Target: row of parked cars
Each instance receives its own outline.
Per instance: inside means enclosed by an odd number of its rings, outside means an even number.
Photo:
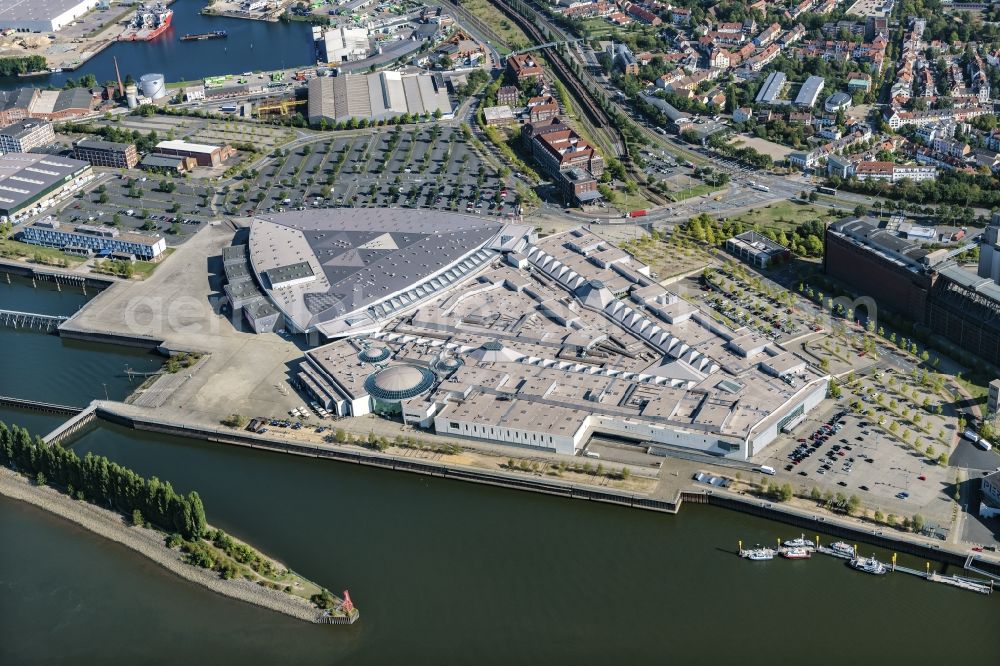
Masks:
[[[820,447],[828,441],[832,436],[840,431],[843,426],[841,422],[847,412],[839,411],[826,422],[822,424],[807,438],[798,438],[798,445],[789,455],[790,463],[785,466],[785,471],[792,471],[798,465],[818,451]],[[830,468],[825,464],[820,466],[819,474],[825,474]],[[804,477],[808,474],[803,470],[798,473]],[[833,452],[835,459],[838,453]],[[838,450],[842,447],[837,446]]]

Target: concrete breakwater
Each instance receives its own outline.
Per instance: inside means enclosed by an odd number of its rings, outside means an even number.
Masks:
[[[349,450],[342,447],[309,445],[189,424],[178,424],[116,411],[114,403],[101,403],[97,410],[98,417],[134,429],[205,440],[218,443],[338,461],[533,492],[573,499],[587,500],[676,515],[684,503],[707,504],[751,514],[809,530],[813,530],[951,565],[963,567],[969,553],[950,544],[929,544],[904,534],[875,529],[831,517],[817,516],[768,501],[715,489],[684,489],[677,492],[673,500],[652,498],[641,494],[615,491],[495,471],[477,470],[426,461],[419,461],[366,451]],[[1000,563],[979,559],[977,564],[993,574],[1000,574]]]

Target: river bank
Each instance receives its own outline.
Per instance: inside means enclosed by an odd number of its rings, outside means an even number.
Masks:
[[[186,563],[181,552],[166,547],[162,532],[151,529],[127,525],[119,514],[82,501],[74,500],[53,488],[35,485],[20,475],[0,466],[0,495],[30,504],[74,523],[104,538],[122,545],[142,555],[182,578],[221,595],[309,622],[321,621],[322,613],[306,600],[279,591],[268,589],[245,580],[222,580],[216,574]]]
[[[684,504],[707,504],[849,539],[953,566],[961,566],[969,555],[968,549],[918,535],[876,526],[863,520],[835,514],[823,509],[792,506],[738,492],[700,485],[680,476],[668,477],[653,494],[574,483],[533,474],[474,468],[441,460],[414,459],[330,443],[320,445],[261,436],[227,428],[212,428],[193,423],[172,423],[151,417],[133,406],[120,403],[98,401],[97,414],[99,418],[136,430],[197,439],[207,442],[343,462],[566,498],[676,515]],[[1000,560],[995,553],[975,553],[978,562],[994,574],[1000,574]],[[704,467],[694,462],[682,466],[689,472]]]

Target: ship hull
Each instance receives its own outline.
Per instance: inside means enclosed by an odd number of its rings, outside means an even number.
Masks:
[[[167,13],[162,24],[152,29],[144,29],[136,30],[129,28],[118,37],[119,41],[150,41],[162,34],[171,26],[172,18],[172,11]]]

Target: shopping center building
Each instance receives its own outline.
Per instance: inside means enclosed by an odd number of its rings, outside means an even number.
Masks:
[[[795,353],[750,330],[729,328],[652,279],[647,265],[592,232],[576,229],[538,239],[530,227],[479,217],[432,211],[394,210],[307,211],[257,219],[252,223],[248,252],[256,279],[293,330],[306,333],[314,344],[295,371],[296,381],[319,403],[339,416],[360,416],[374,412],[396,414],[408,424],[442,434],[573,454],[595,434],[626,439],[658,453],[675,446],[743,460],[761,451],[783,431],[793,430],[826,396],[829,377]]]

